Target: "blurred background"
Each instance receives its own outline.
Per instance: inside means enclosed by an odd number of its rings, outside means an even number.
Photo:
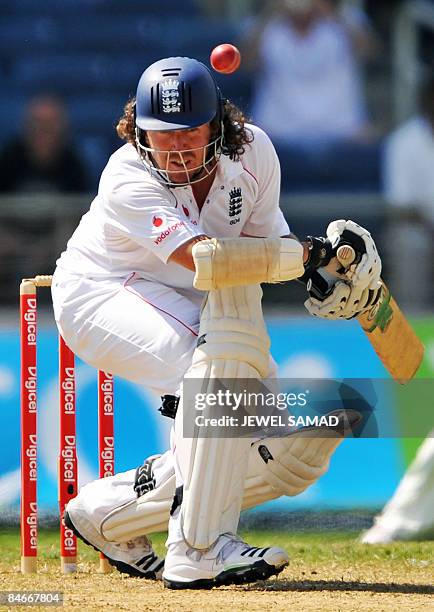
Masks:
[[[434,0],[219,0],[44,0],[0,0],[0,426],[3,433],[0,454],[0,510],[15,507],[19,496],[18,288],[21,277],[53,272],[56,260],[96,192],[100,174],[110,154],[122,144],[115,132],[116,123],[142,72],[151,62],[169,55],[188,55],[209,64],[210,49],[223,41],[238,45],[242,54],[241,70],[230,76],[215,74],[224,95],[238,104],[250,118],[268,132],[276,147],[282,167],[282,206],[292,231],[299,235],[324,234],[330,220],[348,217],[367,227],[375,238],[384,262],[384,276],[428,348],[422,375],[434,376],[433,256],[434,212]],[[288,377],[385,377],[385,372],[355,322],[333,324],[309,320],[303,313],[304,290],[293,283],[265,289],[265,304],[276,358]],[[333,471],[299,499],[288,501],[289,507],[378,508],[388,499],[415,453],[420,440],[351,440],[338,450]],[[56,411],[56,338],[49,305],[49,292],[40,291],[41,304],[40,390],[41,472],[41,501],[51,508],[55,503]],[[156,414],[156,400],[124,383],[119,383],[118,469],[127,468],[165,446],[166,426]],[[83,390],[79,398],[79,430],[84,458],[82,482],[96,475],[96,393],[91,372],[83,365]],[[128,435],[131,421],[144,432],[145,445],[130,446]],[[351,360],[341,357],[351,345]],[[376,466],[383,465],[381,479]]]

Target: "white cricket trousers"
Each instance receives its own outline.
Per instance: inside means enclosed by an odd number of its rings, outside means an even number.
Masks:
[[[55,318],[59,331],[66,343],[77,356],[92,366],[145,386],[160,395],[177,394],[184,375],[190,365],[198,334],[200,310],[203,295],[193,290],[174,289],[153,281],[143,280],[134,273],[127,279],[95,280],[74,275],[57,268],[53,278],[52,295]]]

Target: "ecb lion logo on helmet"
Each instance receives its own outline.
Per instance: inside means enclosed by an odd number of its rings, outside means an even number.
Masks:
[[[162,82],[161,88],[162,90],[161,96],[162,98],[162,112],[167,113],[181,112],[181,104],[179,100],[179,81],[175,79],[169,79]]]

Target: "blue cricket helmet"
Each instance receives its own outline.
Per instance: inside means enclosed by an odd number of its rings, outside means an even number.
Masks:
[[[193,128],[209,122],[216,117],[221,117],[222,98],[218,87],[209,69],[202,63],[194,59],[185,57],[172,57],[157,61],[146,69],[139,80],[136,97],[136,126],[141,130],[172,130]]]

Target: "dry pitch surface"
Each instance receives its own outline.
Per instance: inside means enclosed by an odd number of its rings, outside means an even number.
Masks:
[[[60,591],[64,593],[64,610],[127,610],[156,612],[162,610],[215,611],[314,610],[336,611],[341,610],[434,610],[434,542],[398,544],[374,547],[358,544],[355,535],[331,532],[313,533],[246,532],[242,535],[254,545],[276,544],[286,547],[291,557],[290,566],[276,579],[245,586],[225,587],[208,591],[171,591],[163,588],[162,584],[127,577],[115,572],[105,575],[97,575],[98,555],[85,546],[79,546],[80,558],[77,574],[61,576],[59,569],[57,532],[52,531],[40,533],[40,557],[38,574],[24,576],[19,573],[19,542],[17,529],[0,532],[0,591],[17,590]],[[163,551],[164,536],[156,536],[154,543],[159,553]],[[40,610],[44,608],[14,606],[9,608],[0,606],[2,610],[11,609]]]

